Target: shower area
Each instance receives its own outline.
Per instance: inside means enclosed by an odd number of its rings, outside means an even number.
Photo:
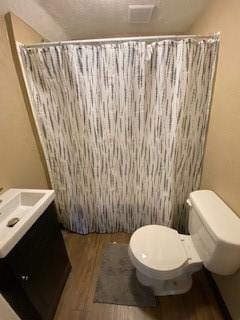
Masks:
[[[142,225],[157,224],[174,227],[182,231],[186,228],[187,208],[185,204],[190,191],[199,189],[206,136],[212,98],[219,43],[219,34],[210,36],[175,36],[123,38],[71,41],[26,45],[18,44],[18,50],[31,104],[32,112],[46,163],[52,187],[56,193],[56,204],[59,220],[66,229],[83,234],[94,232],[104,233],[121,232],[132,232]]]

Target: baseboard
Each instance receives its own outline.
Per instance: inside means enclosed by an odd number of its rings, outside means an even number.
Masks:
[[[233,320],[225,303],[223,299],[219,289],[212,275],[208,270],[204,269],[204,271],[208,280],[209,284],[215,295],[217,303],[223,315],[224,320]]]

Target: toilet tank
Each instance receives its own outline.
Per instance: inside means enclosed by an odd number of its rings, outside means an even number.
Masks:
[[[189,217],[189,231],[193,241],[193,243],[205,267],[209,270],[217,274],[227,275],[235,273],[240,268],[240,219],[236,215],[214,192],[207,190],[199,190],[191,193],[187,202],[190,206]]]

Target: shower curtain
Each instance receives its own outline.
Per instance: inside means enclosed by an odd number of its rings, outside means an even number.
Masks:
[[[161,40],[150,44],[144,41],[130,41],[89,45],[80,43],[27,48],[23,46],[20,51],[32,105],[32,109],[46,160],[52,185],[56,192],[56,204],[60,220],[70,230],[84,234],[90,232],[113,232],[122,231],[131,232],[141,226],[148,224],[159,224],[179,227],[183,226],[186,215],[185,201],[191,191],[199,188],[204,146],[212,94],[219,40],[217,36],[203,39],[192,38],[171,40]]]

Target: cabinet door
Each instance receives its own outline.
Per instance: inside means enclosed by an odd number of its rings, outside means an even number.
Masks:
[[[12,308],[18,315],[22,320],[41,320],[42,318],[41,316],[33,305],[29,300],[27,295],[23,289],[20,282],[16,277],[7,264],[6,264],[4,259],[0,259],[0,293]],[[1,319],[1,314],[0,317]]]
[[[70,270],[70,265],[65,246],[56,217],[54,206],[52,204],[33,226],[7,257],[8,264],[9,264],[18,279],[19,279],[24,290],[27,294],[29,299],[40,314],[44,320],[52,319],[56,309],[61,293]]]

